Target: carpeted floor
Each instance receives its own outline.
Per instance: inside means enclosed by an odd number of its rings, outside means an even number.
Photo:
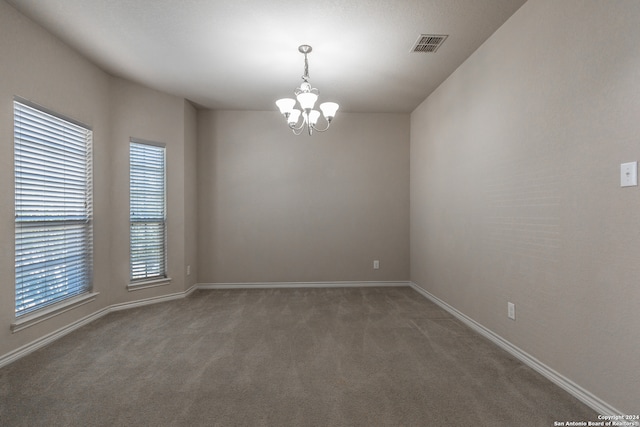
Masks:
[[[343,289],[269,289],[198,291],[185,299],[110,314],[0,370],[0,426],[550,426],[556,421],[577,421],[598,420],[593,411],[470,329],[410,288],[347,288]]]

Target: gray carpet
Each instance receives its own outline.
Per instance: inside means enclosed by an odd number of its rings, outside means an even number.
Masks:
[[[112,313],[0,370],[0,426],[511,426],[552,426],[554,421],[597,420],[597,414],[409,288],[348,288],[344,289],[278,289],[198,291],[181,300]]]

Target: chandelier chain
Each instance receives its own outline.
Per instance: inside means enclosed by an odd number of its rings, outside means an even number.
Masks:
[[[308,64],[307,53],[304,53],[304,74],[302,77],[302,79],[306,82],[308,82],[309,78],[309,68]]]

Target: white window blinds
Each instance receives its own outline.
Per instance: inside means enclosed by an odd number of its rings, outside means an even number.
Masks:
[[[132,140],[130,144],[130,264],[131,282],[166,278],[166,243],[165,186],[165,147]]]
[[[15,269],[16,279],[15,312],[19,316],[91,290],[92,278],[92,133],[90,129],[14,100],[15,235]]]

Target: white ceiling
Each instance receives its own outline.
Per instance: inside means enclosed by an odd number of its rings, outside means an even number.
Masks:
[[[11,4],[110,73],[186,98],[204,107],[233,110],[275,110],[274,100],[290,96],[301,81],[304,59],[297,49],[300,44],[310,44],[314,50],[309,55],[310,82],[320,90],[320,101],[332,100],[341,104],[341,111],[358,112],[410,112],[421,102],[523,4],[524,0],[177,0],[7,0]],[[421,33],[450,35],[436,53],[411,53],[411,48]]]

